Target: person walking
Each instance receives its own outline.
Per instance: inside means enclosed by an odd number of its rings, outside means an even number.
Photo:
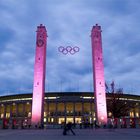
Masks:
[[[67,131],[71,131],[74,136],[75,134],[75,133],[72,129],[72,123],[70,121],[67,125]]]
[[[101,128],[100,127],[97,123],[95,119],[94,124],[95,129]]]
[[[64,126],[63,135],[67,135],[67,132],[70,131],[71,131],[74,136],[75,134],[75,133],[72,129],[72,123],[70,121],[68,124],[64,124]]]
[[[65,122],[64,124],[63,135],[67,135],[67,126]]]

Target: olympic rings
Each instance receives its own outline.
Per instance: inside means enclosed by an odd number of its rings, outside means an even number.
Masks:
[[[58,51],[65,55],[69,53],[72,55],[73,55],[81,50],[80,49],[80,48],[76,46],[74,47],[69,46],[65,47],[62,46],[58,47]]]

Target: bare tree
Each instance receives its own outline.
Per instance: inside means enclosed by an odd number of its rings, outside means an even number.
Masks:
[[[112,89],[110,93],[108,93],[107,104],[107,109],[109,113],[110,111],[112,115],[110,115],[114,118],[118,118],[126,116],[128,116],[129,111],[130,107],[127,100],[123,100],[123,90],[124,89],[120,88],[115,91],[115,85],[114,80],[111,84],[111,89]]]
[[[112,113],[112,117],[116,118],[125,117],[123,116],[128,116],[129,110],[129,105],[127,101],[122,100],[122,94],[118,93],[114,93],[109,95],[112,95],[110,96],[109,97],[109,98],[107,102],[107,108],[108,112],[111,112]]]

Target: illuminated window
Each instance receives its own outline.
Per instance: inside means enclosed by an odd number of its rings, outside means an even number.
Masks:
[[[31,112],[29,112],[28,115],[28,117],[31,117]]]
[[[47,115],[46,111],[45,113],[44,111],[44,117],[48,116]]]
[[[130,112],[130,117],[134,117],[134,112]]]
[[[73,113],[74,108],[74,104],[72,103],[67,103],[66,105],[66,109],[67,113],[70,113],[72,111]]]
[[[54,122],[54,118],[48,118],[48,123],[53,123]]]
[[[25,112],[30,112],[31,108],[31,104],[29,103],[30,104],[26,103],[25,106]]]
[[[139,117],[139,113],[137,111],[136,113],[136,117]]]
[[[94,116],[93,120],[95,121],[96,119]]]
[[[58,103],[57,106],[57,111],[60,112],[64,112],[65,110],[65,108],[64,103]]]
[[[82,118],[78,117],[76,119],[75,117],[75,122],[79,124],[81,123],[81,119]]]
[[[70,123],[69,122],[73,123],[74,122],[74,118],[70,117],[71,118],[66,118],[66,123]]]
[[[54,122],[54,118],[51,118],[51,122]]]
[[[50,123],[50,118],[48,118],[48,122]]]
[[[109,111],[108,116],[111,117],[112,115],[111,111],[110,113]]]
[[[1,117],[2,118],[4,118],[4,114],[2,112]]]
[[[84,107],[83,105],[84,109],[85,114],[86,113],[89,113],[91,111],[90,108],[90,103],[84,103]]]
[[[16,114],[16,107],[15,103],[13,103],[12,107],[11,111],[12,109],[12,114]]]
[[[56,112],[56,103],[50,103],[49,106],[49,111],[52,112]]]
[[[21,117],[23,114],[23,104],[18,104],[18,112]]]
[[[10,118],[10,113],[6,113],[6,118]]]
[[[61,124],[65,122],[65,118],[59,118],[58,120],[58,124]]]
[[[44,122],[48,121],[46,120],[48,119],[44,118]]]
[[[78,112],[82,112],[82,103],[75,103],[75,111]]]

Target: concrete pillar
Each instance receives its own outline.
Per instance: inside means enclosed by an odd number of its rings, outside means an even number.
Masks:
[[[93,114],[92,109],[92,101],[90,101],[90,113],[91,111],[90,115],[91,119],[91,123],[93,123],[93,116],[92,112]]]
[[[82,122],[84,122],[84,103],[82,101]]]
[[[1,118],[1,103],[0,105],[0,120]]]
[[[65,112],[64,110],[65,114],[65,122],[66,124],[67,113],[66,106],[66,102],[64,102],[64,108]]]
[[[55,118],[55,123],[58,124],[58,102],[56,102],[56,109],[55,113],[56,111]]]
[[[47,37],[47,32],[45,26],[44,27],[41,23],[40,26],[37,27],[36,46],[35,64],[34,69],[34,79],[33,90],[32,107],[32,124],[34,125],[43,124],[43,117],[44,113],[43,109],[44,101],[45,85],[45,81],[46,63],[46,55]]]
[[[15,104],[16,108],[16,118],[18,118],[18,103]]]
[[[4,104],[4,118],[6,118],[6,104]]]
[[[49,101],[47,104],[47,122],[45,123],[48,123],[49,113]]]
[[[12,105],[10,105],[10,121],[12,118]]]
[[[106,98],[105,87],[104,70],[103,60],[102,45],[101,30],[101,26],[98,26],[98,24],[94,25],[91,32],[92,49],[92,60],[93,70],[94,86],[94,93],[96,108],[96,114],[97,122],[102,125],[107,123],[107,115]]]
[[[27,103],[23,103],[23,118],[25,119],[26,112],[25,114],[26,111],[25,108],[25,104]]]
[[[74,121],[74,125],[76,123],[75,120],[75,102],[73,102],[73,113]]]

